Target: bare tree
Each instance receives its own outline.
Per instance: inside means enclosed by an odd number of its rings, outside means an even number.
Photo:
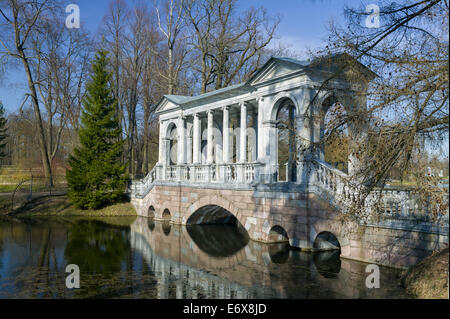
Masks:
[[[367,186],[367,192],[384,184],[389,179],[394,168],[404,173],[418,162],[414,160],[415,154],[423,153],[434,144],[441,144],[444,139],[448,140],[449,110],[448,26],[449,4],[447,0],[410,0],[400,3],[384,2],[380,4],[380,26],[376,28],[367,28],[364,22],[369,16],[364,7],[356,8],[346,8],[345,13],[348,22],[346,28],[331,25],[329,45],[321,53],[330,56],[337,52],[345,52],[376,71],[378,75],[358,98],[368,99],[367,107],[361,104],[359,109],[342,116],[328,128],[330,136],[345,124],[357,126],[364,139],[352,141],[353,152],[359,160],[359,169],[355,177]],[[429,178],[423,168],[418,170],[414,182],[419,195],[426,201],[432,198],[442,212],[448,207],[448,190],[437,186],[438,179]],[[361,80],[355,73],[349,72],[351,68],[350,64],[344,62],[326,82],[344,75],[351,81],[357,82]],[[327,88],[327,83],[323,83],[323,88]]]
[[[41,36],[42,26],[42,22],[46,14],[54,7],[55,3],[46,0],[34,1],[7,0],[2,2],[0,9],[0,15],[4,21],[1,26],[3,32],[0,39],[2,47],[2,54],[14,59],[18,59],[22,64],[26,74],[28,87],[29,91],[28,96],[31,98],[36,122],[39,146],[45,175],[49,180],[52,185],[52,176],[51,165],[46,140],[44,124],[42,118],[39,99],[37,91],[37,86],[32,68],[32,61],[37,58],[31,54],[29,48],[31,40]]]
[[[184,0],[165,0],[162,11],[155,5],[158,25],[160,31],[164,38],[164,47],[163,54],[159,56],[164,61],[167,68],[165,72],[160,72],[160,76],[166,80],[167,84],[167,93],[171,95],[175,93],[178,76],[182,67],[183,67],[184,59],[187,53],[186,49],[181,43],[184,39],[180,38],[184,25],[185,27],[184,16]]]
[[[65,22],[58,16],[53,16],[43,23],[43,31],[42,36],[32,40],[32,48],[37,59],[33,68],[36,75],[37,88],[40,99],[45,108],[45,121],[48,157],[51,164],[58,151],[63,131],[69,125],[77,129],[81,103],[87,71],[87,67],[90,51],[90,45],[88,35],[81,30],[71,30],[61,27]]]
[[[144,5],[140,6],[135,6],[131,11],[129,23],[129,34],[125,37],[125,41],[127,49],[124,50],[124,59],[123,63],[124,75],[124,94],[126,94],[128,123],[128,127],[127,134],[129,163],[128,167],[131,174],[135,175],[140,169],[138,162],[137,124],[136,119],[136,112],[141,95],[140,88],[140,81],[145,68],[146,56],[149,49],[147,33],[149,22],[149,15],[148,8]]]
[[[120,127],[126,126],[124,112],[125,97],[121,89],[122,84],[121,81],[122,64],[124,56],[124,50],[123,43],[124,43],[127,31],[127,22],[130,16],[130,11],[125,1],[123,0],[111,0],[109,4],[108,10],[103,19],[102,27],[100,32],[103,44],[111,53],[111,57],[113,73],[112,78],[113,83],[112,84],[114,95],[117,101],[117,115],[120,121]]]
[[[239,15],[237,11],[237,2],[233,0],[191,1],[185,4],[186,15],[193,35],[191,45],[195,48],[197,60],[194,60],[193,65],[200,74],[201,82],[201,93],[206,92],[208,86],[214,84],[215,89],[222,88],[246,79],[254,73],[265,60],[268,46],[274,38],[276,29],[279,23],[279,17],[270,17],[264,8],[251,8]]]

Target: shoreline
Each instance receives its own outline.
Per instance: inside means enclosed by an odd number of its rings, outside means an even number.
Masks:
[[[137,216],[137,214],[130,202],[124,201],[107,206],[97,210],[90,209],[86,210],[78,208],[71,204],[67,196],[68,195],[54,195],[52,196],[45,196],[34,199],[15,211],[9,216],[20,217],[41,217],[52,216],[57,217],[80,216],[102,216],[106,217],[111,216],[111,217],[128,216]]]

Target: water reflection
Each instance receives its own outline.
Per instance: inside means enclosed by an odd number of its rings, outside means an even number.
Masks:
[[[196,225],[185,227],[143,218],[129,219],[112,218],[52,220],[0,221],[0,298],[229,298],[383,298],[407,297],[404,291],[397,284],[396,274],[393,270],[381,268],[381,289],[365,289],[365,264],[339,258],[339,254],[333,251],[317,254],[292,251],[286,243],[267,245],[249,240],[244,230],[228,225]],[[65,289],[65,266],[72,263],[79,265],[81,272],[81,288],[76,290]]]
[[[187,227],[187,231],[190,237],[200,250],[212,257],[229,257],[236,254],[248,244],[249,239],[246,233],[234,226],[226,225],[191,225]]]

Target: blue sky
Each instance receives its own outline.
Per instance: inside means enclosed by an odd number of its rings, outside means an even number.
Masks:
[[[293,49],[301,53],[307,49],[313,49],[323,45],[326,37],[328,24],[332,20],[339,22],[343,22],[343,18],[342,14],[344,5],[357,6],[366,1],[352,0],[238,0],[239,7],[242,11],[251,6],[262,6],[268,9],[269,14],[281,14],[281,22],[278,29],[279,40],[289,45]],[[25,75],[23,70],[20,66],[16,69],[10,69],[4,78],[0,83],[0,98],[8,112],[13,112],[17,111],[21,104],[26,90],[26,84]],[[81,23],[92,33],[96,33],[102,22],[102,19],[108,7],[109,0],[80,0],[72,2],[78,4],[80,8]],[[127,1],[132,4],[132,0]],[[153,0],[149,0],[152,4]],[[67,15],[63,11],[62,14]]]

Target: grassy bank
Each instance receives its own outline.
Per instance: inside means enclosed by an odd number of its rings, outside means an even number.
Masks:
[[[426,258],[416,265],[410,268],[403,279],[403,283],[409,294],[417,298],[424,299],[445,299],[449,298],[449,249],[447,248],[442,251]]]
[[[22,216],[26,217],[39,216],[136,216],[136,212],[133,206],[128,202],[122,202],[96,210],[83,210],[73,206],[68,199],[67,196],[51,196],[35,199],[16,212]]]

